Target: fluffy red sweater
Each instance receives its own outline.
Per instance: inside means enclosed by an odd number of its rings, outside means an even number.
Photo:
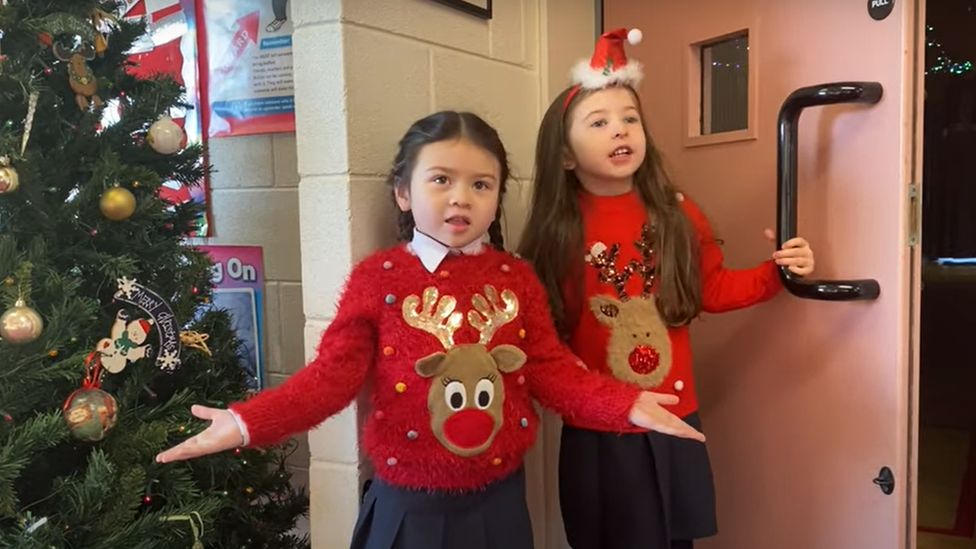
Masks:
[[[678,395],[681,401],[669,409],[680,417],[685,417],[698,409],[692,365],[692,350],[687,326],[666,327],[658,315],[653,299],[657,284],[653,278],[646,287],[640,265],[654,266],[653,238],[643,239],[643,229],[648,219],[647,212],[636,191],[621,196],[607,197],[583,194],[580,201],[588,263],[584,268],[584,298],[580,318],[570,343],[573,350],[591,369],[609,377],[613,376],[652,391]],[[681,206],[693,224],[701,247],[702,291],[703,311],[713,313],[731,311],[763,302],[775,296],[782,288],[775,263],[771,259],[752,269],[733,270],[723,267],[723,255],[706,217],[691,200],[679,195]],[[566,417],[566,424],[594,430],[603,430],[585,417]],[[621,298],[617,285],[626,296]],[[651,243],[647,248],[641,241]]]
[[[533,398],[563,416],[618,433],[630,429],[629,412],[641,390],[585,370],[554,332],[545,292],[528,263],[492,248],[479,255],[447,256],[436,273],[430,273],[403,245],[371,256],[353,268],[334,319],[323,335],[316,358],[282,385],[232,407],[247,427],[251,447],[268,445],[315,426],[346,407],[366,384],[372,405],[364,425],[363,446],[376,467],[377,477],[404,487],[458,491],[479,488],[508,475],[522,465],[524,455],[534,443],[539,420],[532,403]]]

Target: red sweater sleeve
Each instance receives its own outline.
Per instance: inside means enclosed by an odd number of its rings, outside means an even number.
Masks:
[[[265,390],[244,402],[235,404],[230,408],[240,416],[249,434],[248,446],[259,447],[275,444],[295,433],[307,431],[348,406],[359,392],[374,362],[377,344],[376,327],[376,312],[371,306],[376,300],[367,297],[370,275],[363,263],[352,271],[340,300],[336,316],[322,335],[315,359],[277,388]]]
[[[701,261],[703,292],[703,311],[711,313],[726,312],[744,308],[769,300],[778,294],[782,288],[777,266],[772,259],[763,262],[759,266],[747,269],[735,270],[725,268],[723,253],[714,236],[706,215],[686,196],[681,204],[695,228],[701,247]]]
[[[526,332],[524,350],[529,357],[525,370],[532,396],[544,406],[567,418],[583,417],[589,423],[596,422],[603,431],[617,431],[635,427],[629,420],[630,411],[642,391],[638,388],[585,369],[580,361],[558,337],[553,324],[545,291],[531,267],[526,263],[520,262],[525,270],[521,277],[526,285],[521,296]]]

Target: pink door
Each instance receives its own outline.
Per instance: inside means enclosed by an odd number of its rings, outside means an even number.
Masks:
[[[646,65],[641,97],[650,129],[677,184],[704,208],[725,248],[727,267],[748,267],[768,258],[774,246],[763,238],[764,228],[777,228],[778,204],[782,200],[780,236],[804,235],[817,252],[817,279],[875,280],[881,296],[872,295],[872,283],[797,287],[814,300],[785,293],[772,302],[743,312],[704,317],[693,331],[702,411],[717,483],[719,535],[699,547],[737,549],[896,549],[914,547],[916,351],[918,252],[912,241],[916,207],[912,191],[919,170],[922,75],[915,63],[922,37],[922,0],[604,0],[604,29],[637,27],[643,31],[643,42],[627,51]],[[778,178],[778,156],[786,173]]]

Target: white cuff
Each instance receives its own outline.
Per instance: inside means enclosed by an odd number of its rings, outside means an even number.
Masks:
[[[247,446],[249,442],[249,435],[248,430],[246,425],[242,419],[237,413],[232,410],[228,409],[236,423],[239,429],[242,438],[242,442],[240,446]]]

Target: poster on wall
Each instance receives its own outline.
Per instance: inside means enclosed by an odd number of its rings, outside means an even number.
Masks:
[[[138,77],[148,78],[156,74],[165,74],[172,77],[186,88],[186,101],[192,108],[175,107],[168,115],[185,130],[187,143],[203,143],[202,114],[197,63],[198,54],[197,9],[194,0],[125,0],[121,8],[126,18],[142,18],[146,21],[147,32],[137,40],[130,51],[130,59],[134,64],[128,71]],[[195,223],[192,237],[206,237],[212,235],[210,217],[209,182],[204,178],[194,186],[187,186],[176,180],[165,181],[160,192],[162,198],[176,205],[193,202],[203,205],[202,212]],[[112,122],[111,117],[119,114],[106,108],[106,126]],[[201,164],[207,161],[201,157]]]
[[[292,41],[292,24],[289,16],[289,0],[196,0],[202,20],[200,69],[203,79],[203,95],[206,103],[205,130],[208,137],[218,137],[295,131]]]
[[[209,254],[215,264],[214,276],[212,281],[215,286],[211,303],[214,308],[228,311],[232,317],[232,327],[237,338],[242,341],[241,362],[248,380],[248,389],[257,391],[264,387],[263,338],[263,294],[264,286],[263,263],[263,248],[253,246],[218,246],[199,246],[198,249]]]

